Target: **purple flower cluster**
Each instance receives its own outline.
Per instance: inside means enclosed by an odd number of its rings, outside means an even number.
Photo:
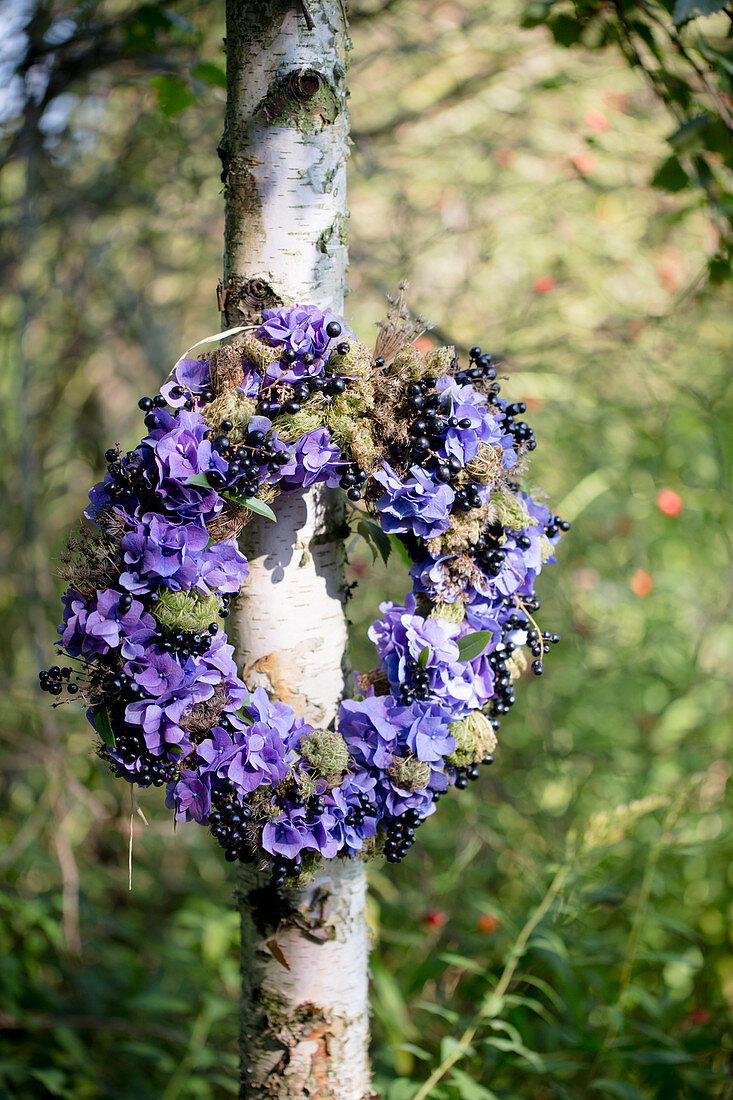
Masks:
[[[281,468],[281,487],[288,490],[307,488],[316,482],[324,482],[330,487],[334,488],[338,486],[341,474],[340,469],[344,463],[339,449],[332,441],[328,428],[318,428],[305,434],[291,449],[289,462]]]
[[[381,469],[373,476],[386,490],[377,502],[382,527],[385,532],[394,534],[410,532],[420,538],[432,538],[446,530],[450,524],[449,513],[455,497],[453,490],[446,484],[436,483],[429,473],[419,466],[413,466],[407,479],[402,481],[386,461]]]
[[[266,382],[294,382],[323,374],[325,365],[325,352],[335,340],[325,331],[330,323],[339,327],[338,340],[347,340],[352,335],[345,326],[343,321],[329,310],[322,310],[310,305],[297,305],[290,308],[267,309],[263,311],[263,323],[257,333],[258,337],[281,351],[285,349],[294,357],[289,367],[284,367],[279,358],[270,364],[265,373]]]

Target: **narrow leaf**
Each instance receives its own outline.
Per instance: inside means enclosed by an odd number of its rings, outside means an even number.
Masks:
[[[380,555],[385,565],[387,564],[390,554],[392,546],[389,536],[383,532],[379,525],[371,521],[364,519],[357,524],[357,531],[363,538],[372,551],[373,561],[376,561],[377,553]]]
[[[264,502],[255,497],[246,497],[226,492],[221,494],[226,499],[236,504],[247,508],[251,511],[257,514],[276,522],[277,518],[273,510]]]
[[[482,630],[467,635],[457,640],[459,652],[459,661],[466,662],[472,660],[480,655],[491,641],[493,635],[491,631]]]
[[[636,1088],[626,1082],[608,1078],[597,1078],[591,1082],[591,1088],[599,1091],[607,1097],[616,1097],[620,1100],[642,1100],[642,1093]]]
[[[426,645],[421,651],[418,658],[418,664],[421,669],[425,669],[427,667],[429,655],[429,646]]]
[[[211,489],[211,487],[207,479],[206,473],[197,473],[189,476],[186,480],[186,485],[202,486]]]
[[[111,725],[108,708],[105,706],[101,706],[94,711],[94,725],[103,743],[108,747],[114,749],[116,744],[114,732]]]

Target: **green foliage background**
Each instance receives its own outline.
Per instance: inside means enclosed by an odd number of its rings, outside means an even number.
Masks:
[[[564,637],[504,723],[497,763],[467,792],[444,799],[403,866],[372,870],[374,1053],[377,1091],[390,1100],[429,1096],[468,1100],[730,1097],[732,966],[731,950],[730,653],[731,292],[704,280],[721,242],[717,213],[693,191],[652,187],[675,126],[641,74],[612,50],[566,49],[511,0],[377,0],[353,8],[350,320],[366,335],[383,311],[383,294],[406,276],[414,305],[436,322],[435,336],[465,348],[476,342],[503,358],[504,393],[527,401],[539,441],[531,477],[574,524],[555,565],[542,579],[542,623]],[[231,871],[201,828],[172,830],[158,791],[143,795],[135,828],[133,891],[128,892],[129,799],[96,761],[84,718],[71,708],[51,712],[35,688],[37,666],[49,662],[61,587],[52,567],[113,439],[127,446],[139,438],[137,396],[154,388],[183,349],[216,328],[223,203],[215,148],[222,119],[221,21],[208,5],[80,8],[79,20],[120,20],[106,37],[112,57],[72,55],[62,103],[5,123],[13,154],[0,174],[0,222],[4,257],[0,375],[2,534],[0,915],[0,1097],[210,1098],[235,1094],[237,947]],[[352,548],[354,666],[373,664],[365,632],[379,597],[401,598],[406,582],[393,561],[385,571],[360,544]],[[678,492],[684,508],[673,517],[656,507],[660,489]],[[52,29],[58,11],[40,8]]]

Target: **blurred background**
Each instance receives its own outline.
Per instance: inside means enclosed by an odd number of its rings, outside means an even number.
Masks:
[[[411,304],[435,322],[435,340],[488,349],[502,360],[503,393],[526,403],[538,441],[530,479],[574,525],[539,585],[541,626],[563,637],[503,724],[495,766],[467,791],[445,798],[404,865],[370,871],[375,1087],[388,1100],[410,1100],[433,1073],[432,1097],[467,1100],[732,1097],[733,849],[729,752],[731,729],[731,460],[733,296],[729,279],[731,17],[687,20],[720,5],[515,3],[511,0],[356,0],[352,5],[349,322],[368,340],[397,281],[409,280]],[[171,828],[159,791],[142,792],[135,828],[133,891],[128,893],[129,795],[96,760],[81,708],[50,709],[36,688],[38,668],[51,662],[62,586],[55,564],[113,440],[128,448],[140,437],[137,396],[154,390],[183,349],[219,327],[215,291],[221,263],[224,206],[216,150],[223,119],[223,5],[7,0],[0,7],[2,298],[0,302],[1,555],[0,1096],[172,1099],[236,1096],[238,957],[232,871],[202,828]],[[380,597],[403,598],[407,579],[357,545],[351,551],[353,660],[362,670],[374,664],[365,632]]]

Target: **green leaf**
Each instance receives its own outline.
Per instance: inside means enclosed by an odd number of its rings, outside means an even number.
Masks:
[[[721,255],[715,255],[709,262],[708,269],[710,280],[713,285],[721,285],[731,277],[731,262]]]
[[[681,191],[690,184],[690,178],[676,156],[671,156],[658,168],[651,182],[652,186],[675,193]]]
[[[390,535],[389,538],[392,546],[402,562],[409,568],[412,564],[412,560],[404,544],[398,536],[394,535]]]
[[[727,0],[677,0],[673,14],[674,23],[678,25],[691,19],[697,15],[708,16],[718,13],[726,7]]]
[[[418,658],[418,664],[420,668],[424,670],[427,667],[429,655],[429,646],[426,645],[421,651]]]
[[[580,40],[583,30],[583,26],[579,21],[564,14],[560,14],[557,16],[548,20],[548,26],[556,42],[563,47],[567,48],[575,44]]]
[[[371,521],[364,519],[357,524],[357,530],[370,548],[375,562],[378,553],[386,566],[390,555],[392,544],[388,535],[383,531],[379,525]]]
[[[93,713],[94,721],[94,726],[102,741],[107,747],[114,749],[116,744],[114,732],[111,725],[108,708],[105,705],[95,709]]]
[[[492,638],[492,632],[486,630],[482,630],[467,635],[457,640],[459,652],[459,660],[463,662],[469,661],[479,656],[490,642]]]
[[[490,1046],[505,1053],[514,1053],[539,1071],[543,1070],[544,1064],[542,1058],[538,1052],[529,1049],[520,1041],[514,1039],[504,1038],[497,1036],[490,1036],[484,1040],[485,1045]]]
[[[666,139],[673,148],[679,151],[700,147],[699,137],[709,124],[711,120],[708,113],[689,119]]]
[[[164,115],[171,117],[180,112],[195,102],[195,97],[185,83],[178,78],[168,75],[161,75],[152,79],[151,83],[156,90],[160,108]]]
[[[461,1100],[498,1100],[497,1094],[475,1081],[463,1071],[455,1067],[451,1070],[451,1081],[457,1087]]]
[[[439,956],[440,960],[448,964],[476,974],[484,974],[486,970],[485,966],[475,960],[469,958],[453,952],[442,952]]]
[[[412,1043],[404,1042],[395,1045],[393,1049],[397,1051],[404,1051],[411,1054],[419,1059],[427,1062],[431,1061],[432,1057],[431,1053]]]
[[[207,479],[206,474],[198,473],[189,476],[186,480],[186,484],[189,485],[202,486],[210,489],[211,487]]]
[[[224,492],[220,494],[226,499],[238,505],[243,506],[255,513],[276,522],[277,518],[273,510],[264,502],[255,497],[246,497]]]
[[[598,1078],[591,1083],[591,1087],[605,1094],[606,1096],[617,1097],[621,1100],[642,1100],[642,1094],[633,1086],[625,1082],[607,1078]]]
[[[226,89],[227,83],[226,72],[221,66],[211,62],[201,62],[194,67],[192,74],[195,78],[199,79],[208,84]]]

